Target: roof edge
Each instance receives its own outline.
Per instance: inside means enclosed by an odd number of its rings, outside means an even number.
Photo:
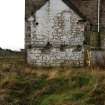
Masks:
[[[86,18],[77,8],[70,0],[62,0],[65,4],[75,11],[84,21],[88,20]]]

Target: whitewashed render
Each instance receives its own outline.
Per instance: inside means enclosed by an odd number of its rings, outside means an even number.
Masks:
[[[64,65],[71,66],[83,66],[84,64],[84,49],[83,45],[84,39],[84,24],[79,23],[78,21],[82,19],[82,18],[69,7],[61,0],[49,0],[46,4],[39,9],[35,14],[34,17],[30,17],[28,20],[28,24],[26,30],[26,46],[28,46],[27,49],[27,63],[36,66],[66,66]],[[29,27],[30,25],[30,29]]]

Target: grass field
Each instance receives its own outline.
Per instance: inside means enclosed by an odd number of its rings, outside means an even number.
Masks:
[[[100,69],[98,68],[94,69],[86,68],[77,68],[79,69],[73,68],[35,68],[29,67],[24,63],[24,59],[15,59],[14,61],[14,58],[10,59],[6,59],[2,59],[0,63],[0,105],[105,105],[105,73],[104,69]]]

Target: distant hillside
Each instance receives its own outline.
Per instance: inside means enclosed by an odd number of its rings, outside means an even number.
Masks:
[[[21,53],[25,54],[24,53],[23,51],[15,51],[8,49],[4,49],[0,47],[0,57],[2,57],[6,56],[4,57],[9,56],[13,56]]]
[[[39,8],[47,1],[49,0],[26,0],[25,3],[25,17],[26,19],[32,15],[33,15],[35,11]]]

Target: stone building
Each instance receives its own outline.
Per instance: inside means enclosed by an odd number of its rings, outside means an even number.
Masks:
[[[86,29],[85,32],[86,33],[89,33],[87,36],[88,36],[89,40],[90,43],[87,43],[94,47],[99,47],[103,49],[105,49],[105,0],[100,0],[100,15],[99,13],[100,17],[100,21],[99,19],[100,25],[100,33],[97,33],[98,29],[98,25],[97,27],[98,23],[98,0],[67,0],[66,2],[70,3],[68,2],[70,2],[75,5],[75,6],[79,12],[83,15],[86,20],[89,21],[90,25],[90,30],[89,28],[88,32],[86,32]]]
[[[95,29],[97,30],[98,16],[98,0],[67,0],[69,3],[69,1],[73,3],[78,10],[78,12],[79,10],[81,14],[82,13],[86,19],[86,20],[90,21],[91,25],[93,28],[90,29],[93,31],[96,31],[94,30],[91,29]],[[100,0],[100,30],[101,30],[105,31],[105,0]]]
[[[93,32],[97,32],[97,0],[45,0],[47,1],[36,10],[38,11],[30,11],[32,12],[31,16],[29,16],[26,22],[26,28],[25,45],[26,49],[27,63],[32,65],[43,66],[61,66],[65,65],[69,66],[83,66],[85,62],[85,44],[90,44],[95,47],[97,46],[98,40],[96,33]],[[100,18],[101,24],[101,28],[104,31],[105,26],[104,21],[105,12],[104,11],[104,5],[105,3],[103,1],[103,5],[101,9],[101,20]],[[101,46],[99,47],[105,48],[105,44],[104,40],[105,38],[103,34],[102,33],[103,36],[101,42]],[[91,38],[91,36],[94,36],[94,38]]]

